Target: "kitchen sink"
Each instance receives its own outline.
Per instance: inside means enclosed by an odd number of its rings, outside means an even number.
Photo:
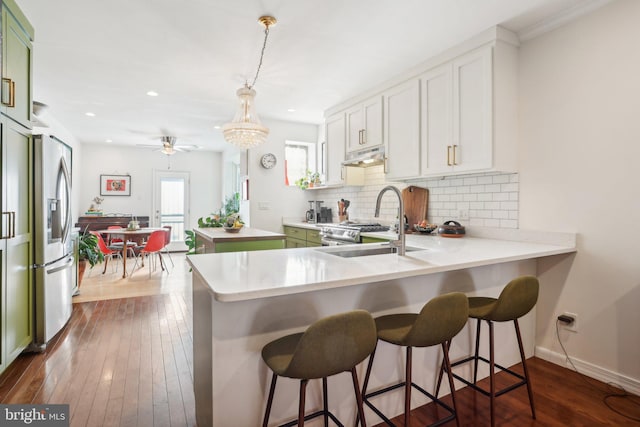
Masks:
[[[397,248],[387,245],[383,246],[375,245],[377,246],[362,247],[358,246],[335,250],[326,251],[327,254],[338,256],[345,258],[386,254],[393,254],[397,252]],[[406,252],[425,250],[425,249],[413,247],[405,247]]]

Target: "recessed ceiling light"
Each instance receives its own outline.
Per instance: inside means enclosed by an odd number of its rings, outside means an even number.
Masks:
[[[292,108],[289,108],[287,111],[291,113],[296,112],[296,110]]]
[[[96,116],[95,113],[91,112],[86,112],[85,115],[90,117],[94,117]]]
[[[151,90],[146,93],[149,96],[155,97],[159,95],[158,93],[152,90]]]
[[[105,141],[106,143],[110,143],[114,141],[110,139],[106,139]]]
[[[216,125],[215,124],[214,129],[219,129],[222,127],[220,125]]]

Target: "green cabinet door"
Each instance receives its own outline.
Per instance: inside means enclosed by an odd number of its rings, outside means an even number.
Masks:
[[[32,69],[32,51],[33,29],[13,0],[4,0],[2,4],[2,81],[1,90],[2,112],[27,128],[31,128],[32,95],[31,91]]]
[[[362,236],[362,243],[374,243],[385,242],[389,242],[389,239],[379,238],[364,236]]]
[[[3,253],[2,266],[2,301],[0,305],[2,312],[2,369],[12,362],[32,340],[32,276],[30,267],[32,258],[32,239],[31,172],[30,168],[31,148],[31,132],[11,120],[3,119],[1,125],[2,163],[3,213],[1,234],[4,238],[2,242]]]
[[[215,242],[215,253],[231,252],[252,251],[260,250],[283,249],[285,248],[284,239],[275,239],[271,240],[240,241],[221,242],[223,243]]]
[[[286,240],[286,248],[297,248],[306,247],[306,240],[297,239],[295,238],[287,237]]]

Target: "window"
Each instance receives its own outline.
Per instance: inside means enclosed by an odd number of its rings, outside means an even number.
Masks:
[[[295,185],[295,181],[305,176],[307,170],[315,173],[317,169],[316,154],[316,144],[314,143],[291,141],[285,141],[285,174],[286,172],[285,182],[291,186]]]

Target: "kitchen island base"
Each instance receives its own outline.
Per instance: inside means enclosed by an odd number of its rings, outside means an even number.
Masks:
[[[261,424],[268,394],[270,374],[261,357],[261,349],[267,343],[284,335],[302,331],[319,318],[355,309],[366,309],[375,316],[403,312],[418,312],[429,299],[447,292],[459,291],[471,296],[497,296],[510,280],[520,275],[536,275],[536,259],[529,259],[352,286],[231,302],[220,302],[215,298],[207,281],[194,269],[193,278],[194,385],[196,400],[196,415],[199,426],[252,426]],[[404,376],[404,354],[400,348],[380,342],[368,389],[372,391],[395,382]],[[356,414],[350,375],[344,374],[329,378],[330,397],[329,406],[339,419],[350,425]],[[275,425],[294,418],[297,411],[298,381],[282,378],[279,382],[271,413],[271,424]],[[442,358],[439,347],[414,350],[413,362],[415,379],[433,390]],[[495,325],[497,362],[506,367],[521,362],[511,323]],[[452,362],[472,353],[475,326],[468,323],[452,344],[450,355]],[[404,412],[403,393],[400,389],[377,400],[376,405],[391,418]],[[535,309],[520,320],[526,356],[533,356],[535,333]],[[308,383],[306,405],[309,413],[322,406],[322,388],[319,380]],[[381,420],[366,407],[366,418],[369,425],[376,425]],[[427,402],[415,392],[411,404],[412,409]],[[363,379],[366,362],[357,367],[359,378]],[[488,376],[488,367],[479,370],[479,379]],[[481,343],[481,354],[488,354],[487,344]],[[468,378],[470,369],[455,371]],[[450,393],[443,386],[440,396]]]

